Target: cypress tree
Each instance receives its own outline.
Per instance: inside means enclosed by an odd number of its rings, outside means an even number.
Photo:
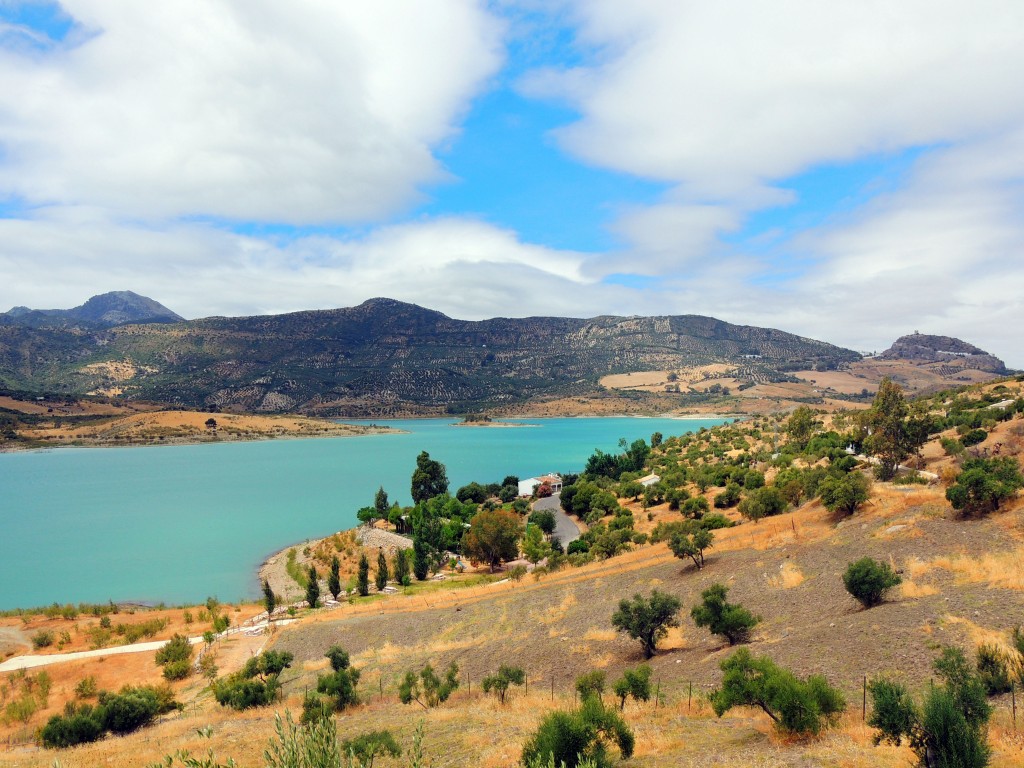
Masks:
[[[386,587],[389,575],[387,560],[383,550],[378,552],[377,569],[375,581],[375,585],[378,591],[382,591]]]
[[[306,600],[310,608],[314,608],[318,607],[320,591],[318,580],[319,576],[315,567],[312,563],[309,567],[306,591]]]
[[[328,590],[332,595],[334,600],[337,601],[341,591],[340,576],[340,564],[336,555],[332,557],[327,584]]]
[[[427,546],[418,539],[414,539],[413,556],[413,572],[417,580],[425,580],[429,572],[429,554]]]
[[[361,555],[358,567],[357,589],[360,596],[365,596],[369,594],[369,564],[364,551]]]
[[[268,579],[265,578],[262,583],[262,590],[264,597],[265,606],[268,614],[268,619],[272,615],[276,607],[276,597],[272,590]]]

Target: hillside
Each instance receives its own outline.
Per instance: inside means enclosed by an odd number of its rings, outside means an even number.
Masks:
[[[105,328],[132,323],[173,323],[183,321],[182,317],[154,300],[129,291],[117,291],[91,297],[83,305],[70,309],[31,309],[23,306],[15,307],[6,313],[0,313],[0,323],[10,323],[35,328],[69,327],[96,328]]]
[[[98,392],[159,401],[191,407],[270,412],[299,411],[331,415],[377,415],[449,412],[526,403],[537,397],[591,395],[599,392],[598,378],[611,373],[727,362],[742,363],[749,375],[761,381],[786,381],[788,370],[834,367],[860,358],[855,352],[773,329],[739,326],[702,316],[495,319],[463,322],[424,308],[387,299],[373,299],[353,308],[242,318],[213,318],[168,324],[123,325],[110,328],[35,328],[12,324],[0,325],[0,378],[9,388],[66,393]]]
[[[573,708],[575,676],[596,668],[613,680],[642,661],[639,644],[614,631],[609,620],[619,600],[656,588],[681,598],[680,626],[669,631],[651,662],[659,702],[627,703],[623,715],[637,736],[637,753],[623,766],[856,767],[912,765],[907,747],[873,746],[860,712],[863,680],[892,675],[920,695],[935,678],[931,665],[941,646],[962,647],[972,661],[977,647],[992,643],[1014,663],[1021,663],[1010,643],[1011,630],[1024,622],[1024,498],[1017,492],[990,514],[965,518],[953,512],[944,492],[970,457],[1011,457],[1018,468],[1024,466],[1024,381],[1006,380],[939,395],[925,402],[936,430],[894,482],[873,482],[867,502],[848,515],[829,512],[818,497],[800,498],[782,513],[754,522],[714,503],[738,477],[743,498],[757,490],[749,473],[762,473],[767,487],[785,487],[789,480],[827,474],[833,464],[852,464],[846,471],[868,475],[871,463],[845,456],[850,414],[811,414],[820,421],[802,438],[790,418],[771,416],[664,440],[643,466],[664,478],[659,494],[681,489],[739,524],[717,530],[703,570],[674,557],[666,545],[635,537],[623,552],[607,557],[573,555],[562,568],[517,579],[445,570],[446,580],[416,583],[394,595],[352,599],[330,609],[297,610],[299,622],[266,635],[219,640],[215,646],[221,675],[238,668],[250,654],[265,646],[294,653],[280,707],[296,713],[327,667],[326,648],[340,643],[360,671],[361,704],[335,717],[343,737],[387,727],[407,749],[418,723],[423,722],[425,751],[433,765],[514,766],[524,743],[546,711]],[[717,581],[729,586],[729,598],[763,617],[746,646],[803,676],[818,672],[844,692],[848,710],[836,727],[816,738],[798,739],[777,734],[766,714],[751,708],[734,709],[717,719],[703,697],[722,681],[718,664],[736,649],[694,624],[688,613],[706,587]],[[56,755],[64,764],[127,766],[150,763],[180,748],[256,766],[274,730],[274,708],[231,712],[216,705],[204,681],[194,678],[174,686],[186,709],[141,732],[56,754],[23,745],[0,755],[0,765],[49,766]],[[94,674],[111,687],[120,681],[158,682],[159,670],[146,658],[116,657],[55,665],[48,712],[57,712],[84,675]],[[615,491],[624,512],[587,514],[590,532],[612,531],[611,521],[629,515],[632,534],[649,535],[658,525],[685,519],[664,499],[635,500],[628,486],[635,473],[605,487]],[[840,576],[848,563],[865,556],[890,563],[904,579],[881,605],[865,610],[845,592]],[[432,710],[397,702],[398,686],[403,673],[429,663],[439,671],[455,661],[462,684],[448,702]],[[1024,762],[1024,744],[1013,724],[1011,695],[992,696],[995,713],[987,731],[994,768],[1010,768]],[[480,680],[503,663],[522,665],[528,674],[528,690],[515,688],[505,706],[480,691]],[[69,627],[67,620],[34,616],[12,624],[23,637],[44,627]],[[100,619],[82,614],[69,638],[93,631]],[[17,745],[31,728],[13,724],[5,731]],[[376,761],[377,766],[408,765],[408,756]],[[2,681],[18,691],[14,676]]]

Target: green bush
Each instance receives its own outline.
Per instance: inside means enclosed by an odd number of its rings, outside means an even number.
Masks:
[[[983,644],[977,648],[976,662],[978,675],[989,696],[1011,692],[1012,681],[1008,665],[1000,649],[993,645]]]
[[[356,689],[360,676],[360,671],[351,667],[349,654],[339,646],[331,646],[325,655],[329,659],[332,670],[331,674],[319,676],[317,682],[317,692],[326,695],[330,700],[334,711],[341,711],[358,703],[358,695]]]
[[[651,681],[652,668],[646,664],[641,664],[637,668],[624,670],[623,677],[616,681],[613,686],[613,691],[620,700],[620,710],[624,709],[626,698],[631,696],[636,702],[649,700],[651,693]]]
[[[888,564],[866,557],[849,564],[843,575],[843,580],[846,590],[866,608],[870,608],[881,603],[887,590],[901,583],[902,579]]]
[[[617,745],[623,760],[632,756],[635,744],[633,733],[622,719],[612,710],[606,709],[598,698],[592,696],[585,699],[579,709],[573,712],[553,711],[544,717],[535,733],[523,748],[522,761],[525,765],[553,765],[568,768],[581,768],[585,763],[603,768],[612,764],[606,750],[608,743],[613,742]]]
[[[677,615],[682,602],[676,597],[654,589],[649,599],[636,594],[632,600],[622,599],[612,617],[612,623],[615,628],[640,641],[645,658],[650,658],[655,654],[657,641],[666,635],[669,627],[678,626]]]
[[[53,749],[64,749],[80,744],[92,742],[102,738],[105,732],[97,711],[87,704],[77,709],[73,706],[63,715],[53,715],[41,730],[39,736],[43,747]]]
[[[31,641],[34,648],[38,650],[39,649],[45,648],[53,645],[55,641],[55,636],[53,632],[49,630],[39,630],[31,636]]]
[[[505,703],[508,690],[511,685],[524,685],[526,678],[525,671],[520,667],[501,665],[497,673],[483,678],[482,686],[485,693],[495,692],[498,696],[501,703]]]
[[[280,689],[279,674],[292,663],[292,653],[267,651],[248,660],[240,671],[215,681],[211,686],[216,700],[219,704],[239,710],[268,705],[274,702]]]
[[[945,684],[929,686],[921,706],[917,706],[903,685],[887,679],[874,680],[869,686],[872,702],[872,711],[867,723],[878,730],[873,739],[876,744],[886,741],[899,746],[905,739],[918,758],[919,764],[925,768],[982,768],[988,764],[990,750],[986,742],[987,724],[992,711],[986,700],[984,683],[959,649],[946,647],[933,666]]]
[[[164,678],[169,681],[176,681],[185,679],[191,674],[192,670],[191,662],[182,660],[183,661],[173,661],[163,665],[163,669],[162,673]]]
[[[721,584],[717,583],[702,592],[702,603],[691,609],[691,616],[698,627],[707,627],[712,633],[726,638],[731,646],[748,640],[751,629],[760,622],[760,618],[741,606],[728,603],[726,599],[728,588]]]
[[[838,690],[829,686],[824,677],[815,674],[802,681],[789,671],[777,665],[767,656],[755,657],[744,647],[720,663],[723,674],[722,688],[713,691],[709,698],[718,717],[734,706],[754,706],[763,710],[781,731],[796,735],[817,734],[826,726],[832,724],[845,707],[843,696]]]
[[[988,458],[973,458],[964,462],[962,471],[957,477],[955,482],[946,491],[946,497],[954,508],[966,516],[980,516],[996,511],[1003,502],[1014,496],[1017,491],[1024,486],[1024,480],[1016,460],[1011,457]]]
[[[399,696],[402,703],[407,704],[415,701],[425,708],[435,707],[448,699],[451,694],[459,687],[458,674],[458,666],[453,662],[446,671],[444,677],[438,677],[430,664],[425,665],[418,674],[411,670],[407,672],[399,687]]]
[[[847,515],[851,514],[869,498],[870,488],[870,483],[866,477],[859,472],[851,472],[841,475],[830,475],[823,478],[817,485],[817,493],[820,497],[823,504],[830,512],[837,512]]]
[[[598,670],[593,670],[577,677],[575,683],[575,687],[581,699],[585,699],[589,696],[595,696],[599,697],[604,693],[606,681],[606,675],[604,671]]]

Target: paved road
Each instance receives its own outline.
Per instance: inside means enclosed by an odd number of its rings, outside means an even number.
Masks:
[[[550,497],[540,499],[533,505],[535,510],[551,510],[554,514],[556,522],[555,534],[563,546],[567,547],[569,543],[580,537],[580,530],[574,521],[561,509],[559,493]]]
[[[168,640],[160,640],[94,650],[42,655],[28,655],[16,656],[0,664],[0,672],[5,672],[43,666],[86,658],[153,651],[157,650],[166,644]],[[262,631],[267,625],[265,621],[254,625],[233,628],[224,634],[253,631]],[[199,636],[189,638],[191,644],[196,645],[204,642],[204,638]],[[277,620],[275,624],[280,626],[293,623],[293,619]]]

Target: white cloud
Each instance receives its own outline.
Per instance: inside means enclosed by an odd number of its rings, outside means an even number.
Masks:
[[[0,300],[41,308],[73,307],[97,292],[128,289],[150,296],[186,317],[259,314],[350,306],[377,295],[418,303],[463,318],[483,318],[497,315],[562,314],[584,308],[596,314],[611,300],[612,288],[590,284],[580,276],[584,255],[523,243],[512,233],[475,220],[444,218],[381,228],[362,238],[308,237],[280,246],[261,239],[236,235],[201,224],[183,224],[159,228],[125,225],[111,221],[90,209],[42,211],[36,220],[0,219],[0,241],[8,244],[0,253]],[[594,294],[588,301],[569,298],[578,290]]]
[[[501,26],[473,0],[454,0],[440,4],[380,0],[373,2],[182,0],[171,3],[139,3],[132,0],[64,0],[63,7],[90,35],[75,45],[32,56],[0,49],[0,144],[6,156],[0,170],[0,194],[16,195],[34,203],[101,206],[130,217],[156,218],[193,215],[294,223],[373,220],[390,214],[415,199],[418,187],[443,176],[431,150],[454,134],[457,120],[501,61]]]

